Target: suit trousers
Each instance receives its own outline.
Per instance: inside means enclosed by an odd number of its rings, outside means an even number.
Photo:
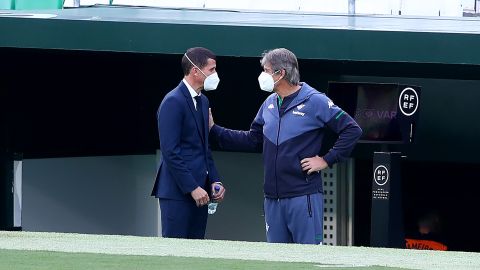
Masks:
[[[181,200],[159,199],[161,213],[162,237],[173,238],[200,239],[204,240],[208,214],[208,210],[207,206],[197,207],[194,200]]]

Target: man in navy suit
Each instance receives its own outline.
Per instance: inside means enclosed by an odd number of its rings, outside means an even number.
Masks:
[[[206,48],[197,47],[188,49],[181,61],[184,77],[179,85],[165,96],[157,112],[158,125],[162,160],[159,166],[152,195],[159,199],[163,237],[199,239],[204,239],[207,220],[207,205],[211,198],[216,201],[223,201],[225,190],[219,178],[208,143],[209,134],[208,117],[209,100],[206,96],[201,94],[201,90],[215,90],[220,80],[216,71],[216,56]],[[219,186],[220,190],[214,192],[214,186]]]

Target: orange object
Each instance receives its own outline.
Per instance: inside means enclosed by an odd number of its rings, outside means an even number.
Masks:
[[[431,240],[410,239],[408,237],[406,240],[406,248],[409,249],[430,250],[440,250],[445,251],[447,250],[447,246],[439,242]]]

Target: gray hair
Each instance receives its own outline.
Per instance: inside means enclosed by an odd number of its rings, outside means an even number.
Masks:
[[[260,61],[262,68],[267,64],[271,65],[273,72],[284,69],[285,71],[285,75],[284,79],[288,81],[291,85],[298,85],[300,81],[300,78],[298,62],[296,56],[292,52],[287,49],[283,48],[279,48],[267,51],[262,54],[262,58]]]

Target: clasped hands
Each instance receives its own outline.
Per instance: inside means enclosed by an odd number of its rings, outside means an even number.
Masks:
[[[196,189],[191,192],[191,197],[195,200],[197,207],[200,207],[206,205],[210,200],[210,198],[208,194],[203,188],[199,187],[196,188]],[[211,188],[213,196],[212,195],[212,200],[219,202],[223,201],[226,189],[224,187],[220,182],[215,182],[211,184]],[[220,189],[217,193],[214,189],[215,185],[219,185]]]

